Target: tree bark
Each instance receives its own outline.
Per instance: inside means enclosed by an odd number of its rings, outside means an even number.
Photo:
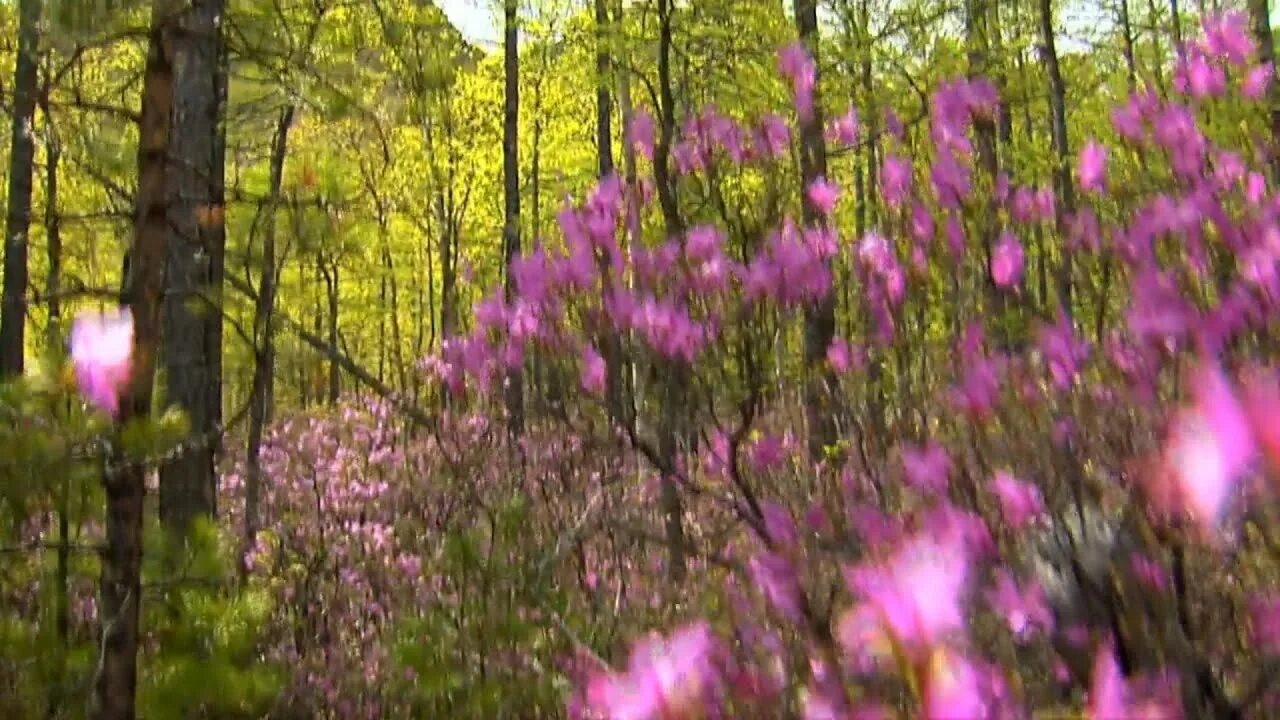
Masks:
[[[504,87],[503,175],[504,189],[504,260],[508,269],[520,256],[520,199],[518,153],[519,87],[518,22],[516,0],[504,0]],[[508,430],[514,436],[523,435],[524,429],[523,367],[508,368],[504,395],[508,417]],[[504,296],[508,304],[515,300],[516,290],[512,274],[509,270],[504,273]]]
[[[674,473],[681,438],[688,434],[689,410],[685,403],[689,369],[676,360],[663,362],[662,401],[662,415],[659,426],[659,452],[667,467],[663,469],[661,481],[661,503],[665,519],[665,529],[669,555],[668,575],[674,583],[683,580],[686,572],[685,534],[683,524],[683,503]],[[675,112],[670,65],[673,35],[672,26],[672,0],[658,0],[659,30],[658,59],[659,93],[659,131],[654,154],[654,179],[667,236],[683,238],[684,226],[679,211],[674,183],[670,169],[670,154],[675,134]]]
[[[834,411],[830,403],[831,389],[834,385],[834,375],[825,361],[827,351],[835,335],[835,289],[816,304],[805,309],[805,362],[807,374],[805,391],[808,428],[808,447],[811,463],[823,459],[826,448],[836,445],[837,435]],[[821,74],[820,69],[815,77],[811,115],[800,120],[800,167],[802,183],[802,215],[805,227],[820,228],[826,225],[825,217],[809,198],[807,188],[816,180],[827,175],[826,147],[823,132],[823,113],[820,84]],[[819,40],[816,0],[794,0],[794,15],[797,34],[809,52],[815,65],[819,64]],[[828,258],[825,262],[826,270],[831,273],[832,263]]]
[[[133,375],[122,397],[116,437],[103,478],[106,501],[106,545],[102,556],[100,594],[102,625],[102,641],[89,712],[89,720],[133,720],[135,716],[141,584],[142,539],[146,468],[140,460],[126,458],[120,444],[121,431],[132,421],[147,421],[151,407],[156,354],[159,348],[164,274],[169,236],[167,217],[168,190],[167,165],[173,93],[172,37],[177,11],[175,0],[154,0],[143,80],[137,161],[139,182],[135,202],[134,235],[123,284],[122,300],[131,308],[134,322]]]
[[[611,33],[608,0],[594,0],[596,35],[596,139],[598,159],[598,175],[602,179],[615,173],[615,163],[612,150],[612,101],[610,89],[611,64],[608,43]],[[614,422],[625,423],[623,396],[623,362],[620,339],[617,332],[611,326],[603,329],[603,356],[606,366],[606,402],[609,413]],[[598,261],[602,278],[602,291],[607,294],[611,292],[615,279],[608,258],[601,256]]]
[[[1064,218],[1074,212],[1075,205],[1074,188],[1071,176],[1071,163],[1067,132],[1065,102],[1065,85],[1056,50],[1053,17],[1053,0],[1039,0],[1039,19],[1041,42],[1041,55],[1049,81],[1052,143],[1055,155],[1055,167],[1054,174],[1057,196],[1057,225],[1061,232]],[[1059,266],[1058,293],[1061,311],[1071,316],[1073,266],[1070,253],[1064,252]]]
[[[20,376],[24,371],[26,298],[29,280],[28,255],[34,156],[34,114],[37,98],[39,29],[43,0],[19,0],[18,49],[14,73],[12,127],[5,236],[3,298],[0,304],[0,380]]]
[[[1274,67],[1275,57],[1275,47],[1269,15],[1269,0],[1249,0],[1249,8],[1252,30],[1258,53],[1258,60],[1263,63],[1271,63]],[[1280,183],[1280,84],[1274,81],[1269,84],[1266,97],[1268,113],[1271,145],[1267,156],[1270,160],[1273,181]]]
[[[215,445],[206,439],[213,436],[221,419],[221,359],[222,315],[217,298],[221,295],[222,261],[225,242],[223,183],[224,163],[222,45],[222,21],[225,0],[191,0],[181,14],[173,44],[174,81],[169,179],[169,223],[171,232],[163,311],[164,325],[163,351],[166,401],[182,408],[198,441],[161,466],[159,512],[163,524],[176,535],[184,535],[196,517],[212,517],[216,511]]]

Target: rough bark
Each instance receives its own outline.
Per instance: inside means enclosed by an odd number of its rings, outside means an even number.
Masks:
[[[123,284],[122,300],[130,307],[134,320],[133,375],[123,394],[117,425],[121,430],[130,422],[148,419],[152,401],[153,377],[160,340],[161,310],[169,233],[167,219],[167,162],[173,94],[173,74],[171,42],[176,17],[174,0],[154,0],[144,70],[137,160],[139,181],[135,201],[134,235]],[[89,712],[89,720],[133,720],[136,716],[137,656],[139,635],[140,581],[146,468],[139,460],[125,458],[117,437],[102,479],[106,498],[106,541],[101,563],[100,597],[102,624],[102,640]]]
[[[0,307],[0,379],[20,376],[24,369],[26,302],[29,279],[28,272],[28,239],[30,222],[34,156],[34,113],[37,99],[39,27],[43,0],[19,0],[18,50],[15,65],[13,91],[12,126],[5,235],[3,297]]]
[[[503,242],[505,263],[508,268],[518,259],[520,252],[520,199],[518,154],[519,86],[518,23],[516,0],[506,0],[504,7],[504,110],[503,145],[504,221]],[[508,419],[508,430],[515,437],[524,433],[523,367],[508,368],[504,395]],[[515,298],[516,290],[512,275],[509,271],[504,274],[504,297],[509,304]]]
[[[192,434],[199,439],[213,436],[221,419],[221,361],[222,313],[217,304],[221,289],[225,228],[223,221],[223,129],[222,21],[225,0],[192,0],[181,15],[173,47],[174,88],[169,177],[169,212],[170,240],[163,312],[164,332],[163,349],[166,401],[181,408],[188,417]],[[179,535],[185,534],[195,517],[212,517],[216,510],[215,443],[197,442],[160,467],[159,513],[164,526]]]

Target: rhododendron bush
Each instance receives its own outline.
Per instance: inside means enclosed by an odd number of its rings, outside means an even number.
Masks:
[[[985,165],[976,138],[1002,111],[995,85],[978,76],[940,82],[917,113],[887,111],[872,124],[851,108],[822,117],[815,65],[800,43],[780,49],[776,64],[794,107],[754,117],[733,117],[707,105],[670,129],[640,107],[625,135],[647,171],[633,181],[612,174],[558,212],[558,230],[509,266],[514,292],[493,288],[472,309],[473,324],[420,364],[445,402],[430,424],[406,420],[397,398],[350,397],[332,410],[282,412],[261,447],[261,525],[247,548],[232,540],[245,526],[246,463],[224,460],[220,528],[207,530],[204,560],[235,589],[182,599],[236,630],[222,672],[234,680],[254,658],[272,677],[240,711],[295,717],[809,718],[1266,717],[1278,712],[1274,671],[1280,650],[1275,511],[1280,469],[1280,385],[1274,340],[1280,300],[1280,195],[1260,141],[1272,68],[1259,63],[1241,15],[1212,15],[1178,54],[1169,95],[1140,87],[1111,111],[1109,129],[1079,140],[1067,186],[1030,185]],[[801,124],[817,121],[836,152],[864,144],[873,126],[884,153],[875,186],[884,211],[858,233],[837,164],[802,188],[789,169]],[[129,316],[83,319],[72,335],[72,378],[88,406],[74,420],[91,437],[94,413],[113,414],[128,373]],[[502,388],[526,367],[557,381],[555,396],[534,403],[525,432],[512,436]],[[805,368],[788,359],[813,306],[836,296],[842,331]],[[0,637],[32,639],[41,604],[36,580],[23,590],[0,587],[7,609]],[[175,673],[190,671],[158,609],[150,661]],[[85,567],[70,569],[81,650],[96,619]],[[812,452],[814,396],[816,386],[836,436]],[[19,533],[36,549],[53,528],[39,515]],[[683,214],[661,207],[672,186],[699,208]],[[652,171],[668,149],[673,178]]]

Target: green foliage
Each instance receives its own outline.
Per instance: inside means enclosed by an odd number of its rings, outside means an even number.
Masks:
[[[473,527],[451,530],[445,537],[437,573],[448,579],[457,602],[428,604],[417,617],[404,620],[391,631],[396,697],[404,699],[415,717],[497,718],[539,716],[555,712],[563,696],[553,673],[518,672],[519,667],[547,667],[560,649],[545,635],[545,623],[536,621],[534,608],[546,608],[561,614],[567,605],[563,592],[551,587],[544,560],[550,548],[529,548],[527,534],[529,518],[528,501],[518,496],[499,507],[485,512],[485,522]]]
[[[158,642],[158,652],[146,656],[140,668],[139,709],[144,717],[181,719],[201,715],[220,718],[259,717],[269,711],[282,689],[288,668],[265,660],[261,657],[262,632],[275,606],[268,588],[256,583],[236,588],[234,569],[237,541],[206,521],[198,521],[181,549],[156,526],[148,538],[151,561],[146,576],[159,589],[145,606],[144,626]]]

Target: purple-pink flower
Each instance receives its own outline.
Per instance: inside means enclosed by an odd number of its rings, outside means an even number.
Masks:
[[[870,608],[896,643],[920,657],[918,653],[934,647],[947,637],[962,633],[966,624],[962,603],[968,579],[970,557],[961,539],[953,535],[936,538],[929,534],[920,534],[906,540],[889,560],[882,564],[867,564],[846,570],[846,581],[852,591],[864,604],[849,611],[856,614],[862,606]]]
[[[991,265],[990,269],[993,282],[1000,288],[1009,288],[1020,283],[1023,276],[1025,259],[1023,247],[1016,236],[1006,230],[1001,235],[996,245],[992,250]]]
[[[89,403],[113,415],[119,412],[119,398],[130,377],[133,346],[134,324],[131,312],[127,307],[115,312],[103,314],[85,313],[76,318],[71,331],[70,352],[79,389]]]
[[[1081,188],[1090,192],[1102,192],[1105,188],[1107,152],[1105,147],[1093,140],[1089,140],[1081,150],[1079,154],[1077,171]]]
[[[1039,488],[1032,484],[1019,480],[1009,472],[1001,470],[993,475],[991,486],[1000,504],[1004,520],[1013,530],[1017,531],[1045,512],[1045,507]]]
[[[1206,531],[1212,529],[1240,475],[1254,459],[1256,445],[1246,412],[1229,381],[1217,366],[1203,364],[1192,377],[1193,404],[1182,411],[1174,419],[1165,451],[1164,466],[1153,479],[1153,496],[1157,509],[1188,515]]]
[[[829,216],[833,211],[840,194],[837,186],[829,181],[824,177],[817,177],[809,186],[807,190],[807,196],[814,209],[823,215]]]
[[[591,680],[587,690],[587,705],[595,712],[610,720],[657,720],[670,717],[685,717],[701,708],[714,677],[713,638],[709,625],[700,622],[677,631],[668,639],[652,638],[637,645],[633,652],[628,670],[621,674],[610,673],[598,675]]]

